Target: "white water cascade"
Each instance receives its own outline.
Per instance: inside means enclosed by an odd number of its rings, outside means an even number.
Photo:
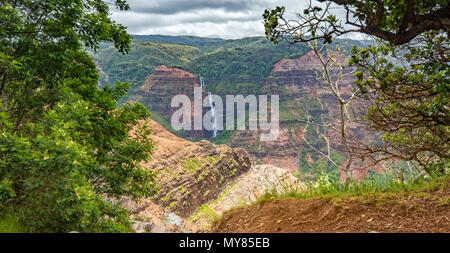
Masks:
[[[216,137],[217,133],[217,129],[216,114],[215,108],[214,104],[212,100],[212,96],[210,92],[208,92],[208,98],[211,110],[211,121],[213,133],[213,137]],[[205,89],[205,83],[203,79],[203,78],[200,77],[200,82],[202,89]]]

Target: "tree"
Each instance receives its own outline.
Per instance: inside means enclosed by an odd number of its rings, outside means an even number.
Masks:
[[[358,68],[356,85],[362,89],[361,95],[369,105],[369,110],[366,117],[372,129],[383,134],[384,144],[368,146],[364,148],[363,156],[374,161],[388,157],[410,161],[414,161],[430,175],[445,173],[445,169],[450,167],[450,72],[449,66],[450,52],[450,41],[447,36],[437,32],[428,32],[417,37],[413,42],[400,46],[384,43],[377,47],[370,46],[365,49],[354,49],[350,63]]]
[[[298,20],[288,20],[284,18],[285,11],[285,7],[279,7],[273,10],[266,10],[264,14],[266,33],[272,40],[276,40],[280,37],[290,35],[291,42],[304,42],[316,39],[322,39],[331,42],[332,38],[351,32],[357,32],[372,35],[397,45],[408,43],[423,32],[434,30],[440,30],[446,32],[450,31],[450,7],[448,1],[444,0],[409,0],[401,1],[379,0],[372,1],[354,0],[317,0],[320,2],[325,2],[324,6],[314,6],[310,0],[309,5],[305,8],[303,14],[297,14]],[[344,23],[335,16],[331,11],[335,6],[345,10],[345,18]],[[321,28],[312,34],[310,29],[312,26]]]
[[[155,174],[140,167],[140,163],[149,159],[153,145],[152,140],[148,138],[150,130],[143,121],[149,116],[149,111],[139,104],[127,104],[117,109],[117,102],[127,91],[128,83],[117,83],[113,89],[108,85],[98,89],[99,77],[94,63],[83,47],[97,49],[101,41],[111,41],[120,52],[127,53],[131,40],[124,27],[110,20],[108,3],[98,0],[49,0],[43,1],[25,0],[1,1],[0,8],[0,183],[0,212],[14,212],[22,217],[23,224],[39,232],[66,232],[72,230],[97,232],[104,231],[130,231],[127,211],[119,205],[108,202],[108,198],[126,196],[136,198],[149,197],[156,193]],[[115,0],[115,7],[125,11],[129,8],[124,0]]]
[[[298,20],[289,21],[284,18],[285,7],[278,7],[273,10],[267,10],[263,13],[267,37],[276,43],[281,39],[287,40],[291,43],[306,42],[322,39],[326,43],[331,43],[334,37],[351,32],[357,32],[373,35],[388,42],[380,46],[363,49],[354,49],[351,64],[358,68],[356,85],[361,91],[365,100],[369,105],[368,112],[364,120],[372,130],[383,134],[384,143],[380,145],[362,145],[359,150],[365,150],[360,155],[362,159],[370,159],[373,164],[393,158],[414,161],[430,175],[445,172],[449,167],[448,139],[449,133],[449,72],[448,67],[449,57],[448,36],[450,11],[448,1],[351,1],[332,0],[326,1],[325,6],[313,6],[311,0],[302,14],[297,14]],[[346,11],[345,27],[332,11],[332,4],[336,4]]]
[[[327,44],[322,44],[320,47],[317,40],[307,42],[308,46],[312,49],[320,64],[321,69],[316,69],[317,73],[317,80],[319,83],[319,87],[336,100],[338,106],[337,111],[338,112],[337,119],[331,119],[318,123],[314,121],[306,106],[304,106],[303,111],[306,116],[306,123],[301,136],[303,140],[306,144],[320,155],[325,158],[333,165],[341,170],[345,175],[343,178],[347,183],[351,181],[353,172],[370,167],[370,164],[362,168],[355,166],[359,159],[359,142],[347,127],[351,124],[357,124],[352,114],[355,109],[350,107],[356,107],[360,104],[356,99],[360,93],[360,88],[352,89],[348,78],[352,79],[353,75],[356,71],[356,68],[347,66],[347,58],[342,54],[339,46],[336,47],[336,52],[327,49]],[[326,147],[324,151],[314,145],[308,140],[307,136],[310,127],[316,126],[320,138],[314,138],[318,141],[323,138],[323,146]],[[341,162],[334,159],[334,152],[331,148],[332,143],[332,139],[336,139],[341,146],[340,150],[344,157]]]

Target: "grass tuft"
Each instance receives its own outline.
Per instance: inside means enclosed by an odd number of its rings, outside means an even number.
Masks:
[[[409,193],[417,193],[417,194],[436,191],[444,189],[445,185],[449,182],[450,176],[438,178],[431,178],[418,180],[417,182],[402,182],[392,179],[382,178],[373,178],[364,180],[360,182],[352,182],[348,184],[344,184],[331,180],[326,175],[319,177],[318,181],[306,183],[308,186],[306,190],[289,190],[282,192],[271,191],[267,192],[256,201],[261,204],[270,200],[287,198],[304,199],[319,198],[331,200],[332,199],[346,199],[358,196],[369,198],[375,196],[398,195]],[[444,199],[443,205],[447,204]]]
[[[29,229],[21,224],[19,216],[11,212],[6,212],[2,214],[0,214],[0,233],[29,233],[34,232]]]

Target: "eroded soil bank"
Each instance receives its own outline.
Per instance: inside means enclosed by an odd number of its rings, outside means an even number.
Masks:
[[[278,232],[283,233],[322,232],[327,233],[348,232],[353,233],[380,232],[419,233],[423,232],[450,233],[450,205],[449,201],[450,193],[450,186],[448,182],[444,188],[430,192],[408,193],[384,195],[365,196],[325,199],[318,198],[312,199],[280,199],[233,210],[225,213],[222,219],[212,228],[212,232],[229,233],[274,233]]]

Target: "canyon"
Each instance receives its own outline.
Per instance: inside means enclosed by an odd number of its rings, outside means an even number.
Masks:
[[[236,148],[245,148],[254,164],[270,164],[288,170],[292,173],[296,172],[300,165],[298,160],[315,155],[309,152],[300,157],[299,150],[306,147],[302,139],[306,117],[303,111],[306,106],[310,107],[309,112],[322,120],[329,118],[336,119],[338,114],[337,109],[338,101],[331,96],[327,91],[319,86],[316,75],[316,71],[321,68],[317,58],[312,50],[306,54],[297,58],[281,60],[275,64],[265,81],[260,94],[273,95],[279,95],[280,101],[280,129],[278,137],[275,141],[264,142],[260,141],[262,130],[254,131],[247,130],[227,132],[227,138],[222,142]],[[129,102],[139,102],[145,105],[153,114],[153,118],[170,131],[178,136],[193,140],[208,139],[215,143],[215,132],[203,130],[175,131],[170,127],[170,119],[172,115],[178,108],[170,106],[172,97],[183,93],[192,100],[194,87],[201,87],[203,80],[197,75],[181,69],[164,66],[158,66],[147,78],[144,83],[137,91],[135,96],[131,98]],[[342,80],[344,95],[351,94],[354,77],[350,76]],[[238,95],[236,94],[219,94],[225,101],[225,95]],[[338,146],[337,140],[332,143],[334,147]],[[225,134],[219,132],[219,137]],[[204,92],[204,96],[211,92]],[[333,136],[329,136],[331,140]]]
[[[303,141],[307,113],[320,123],[337,120],[337,100],[317,82],[317,72],[321,70],[321,66],[314,52],[302,46],[295,48],[275,47],[261,38],[247,38],[236,41],[215,42],[213,46],[198,48],[193,45],[176,45],[154,42],[136,43],[135,47],[149,47],[150,52],[154,52],[155,48],[163,48],[163,55],[172,54],[172,65],[163,60],[136,55],[136,64],[99,53],[97,64],[103,80],[115,81],[121,72],[131,70],[139,64],[149,65],[139,75],[146,71],[146,77],[135,83],[122,103],[141,103],[150,110],[151,116],[147,122],[153,131],[151,138],[155,141],[155,148],[150,161],[142,165],[145,169],[153,171],[157,174],[158,195],[138,202],[125,198],[119,200],[131,211],[137,232],[196,232],[209,231],[222,214],[234,208],[249,205],[268,192],[300,191],[307,187],[303,182],[316,173],[319,164],[339,177],[339,170],[325,161]],[[176,130],[172,128],[171,117],[180,108],[171,106],[172,98],[178,95],[185,95],[193,102],[195,89],[202,89],[202,95],[209,107],[203,107],[203,112],[210,110],[214,115],[212,124],[217,126],[215,106],[211,98],[212,94],[218,95],[226,102],[225,95],[278,95],[280,103],[279,128],[278,138],[273,141],[261,141],[261,135],[267,132],[262,130],[216,130]],[[342,80],[342,96],[348,96],[352,93],[354,77],[348,76]],[[342,149],[335,132],[329,131],[326,136],[331,140],[330,145],[337,151]],[[365,134],[360,126],[349,125],[350,130],[361,137]],[[307,130],[319,137],[321,129],[315,128]],[[333,80],[337,77],[338,71],[332,69],[331,73]],[[193,52],[197,55],[190,59],[183,58],[184,54],[192,56]],[[340,54],[338,61],[344,62],[346,57]],[[324,56],[335,52],[326,50]],[[121,64],[114,68],[115,60]],[[316,143],[317,148],[324,144]],[[335,160],[340,159],[338,152]],[[194,111],[192,102],[190,111]]]

